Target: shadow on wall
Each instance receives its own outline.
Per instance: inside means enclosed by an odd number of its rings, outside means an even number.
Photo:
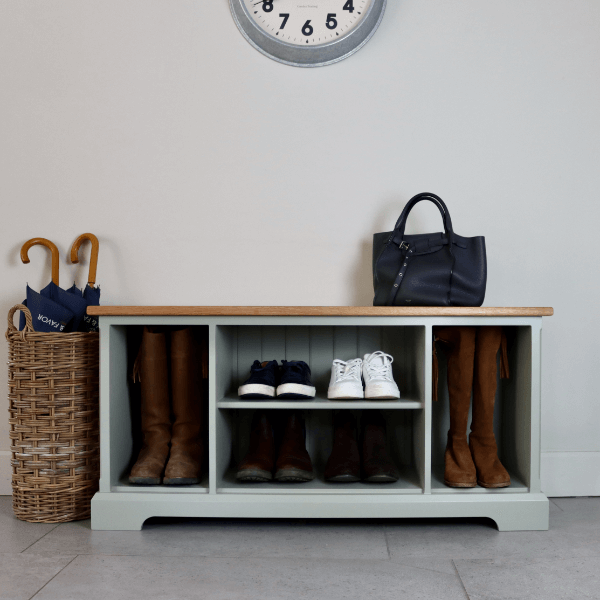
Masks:
[[[357,257],[349,274],[349,288],[352,292],[350,306],[372,306],[374,294],[373,286],[372,235],[368,239],[364,238],[357,243],[358,247]],[[372,234],[387,231],[391,232],[404,206],[398,199],[394,198],[383,205],[373,220]],[[412,211],[407,226],[407,233],[423,232],[421,219]]]

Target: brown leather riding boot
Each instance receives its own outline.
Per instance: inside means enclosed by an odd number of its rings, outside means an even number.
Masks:
[[[236,477],[238,481],[253,482],[265,482],[273,479],[273,472],[275,464],[275,445],[274,434],[269,412],[265,411],[258,411],[254,414],[251,427],[250,440],[248,452],[239,465]]]
[[[356,434],[356,421],[350,410],[342,410],[335,415],[333,421],[334,430],[333,435],[333,447],[325,469],[324,476],[326,481],[344,483],[360,481],[360,458]]]
[[[503,337],[501,326],[478,326],[476,345],[472,420],[469,441],[470,450],[476,467],[478,485],[487,488],[498,488],[510,486],[510,476],[499,460],[493,426],[495,397],[497,386],[497,354],[502,345]],[[502,361],[502,377],[508,377],[508,371],[505,359],[507,355],[503,352]]]
[[[364,481],[374,483],[389,483],[398,481],[400,474],[396,466],[387,451],[386,434],[386,427],[384,417],[376,410],[364,410],[362,414],[362,477]]]
[[[190,485],[199,483],[202,468],[203,446],[201,438],[202,396],[200,356],[190,327],[184,329],[171,331],[171,381],[173,422],[170,454],[163,481],[164,485]]]
[[[304,482],[312,480],[314,476],[312,464],[310,457],[306,449],[306,432],[304,420],[299,411],[286,411],[286,419],[282,439],[276,464],[276,468],[275,479],[282,482]]]
[[[171,437],[171,431],[168,384],[166,338],[164,333],[152,333],[146,326],[143,332],[141,349],[137,361],[137,371],[141,384],[141,425],[143,436],[143,444],[135,464],[130,473],[129,482],[134,484],[157,485],[161,483],[161,479],[169,452],[169,444]]]
[[[447,359],[447,372],[449,399],[450,426],[445,454],[445,462],[444,483],[451,487],[475,487],[477,483],[476,471],[467,440],[467,431],[473,379],[475,344],[476,331],[475,327],[459,326],[433,328],[435,340],[443,343],[446,348]]]

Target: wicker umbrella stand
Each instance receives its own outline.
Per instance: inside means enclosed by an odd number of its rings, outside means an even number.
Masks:
[[[89,518],[91,498],[98,489],[99,471],[99,333],[40,333],[34,331],[30,311],[23,305],[17,305],[9,311],[6,336],[8,343],[8,369],[9,421],[12,457],[13,510],[17,518],[28,522],[59,523]],[[23,331],[18,331],[13,322],[14,313],[20,309],[26,315],[26,326]]]

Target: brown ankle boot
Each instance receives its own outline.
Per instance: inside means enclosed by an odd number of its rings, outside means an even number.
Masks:
[[[163,483],[167,485],[190,485],[199,483],[202,468],[203,448],[201,437],[202,399],[201,371],[200,357],[191,328],[171,331],[171,379],[173,423],[170,455],[165,472]]]
[[[238,481],[255,482],[265,482],[273,479],[273,473],[275,462],[275,448],[274,433],[269,414],[267,411],[258,411],[254,414],[251,429],[250,440],[248,452],[239,465],[236,477]]]
[[[400,474],[396,466],[387,451],[385,420],[377,410],[364,410],[362,414],[362,477],[364,481],[372,483],[389,483],[398,481]]]
[[[475,366],[471,431],[469,439],[469,445],[476,468],[478,485],[487,488],[495,488],[506,487],[510,485],[510,476],[499,460],[493,426],[495,397],[497,385],[497,354],[502,344],[503,335],[501,326],[478,326],[475,359]],[[502,358],[503,371],[502,375],[508,377],[508,372],[505,362],[505,354]]]
[[[342,410],[335,415],[333,421],[334,430],[333,435],[333,447],[325,469],[324,476],[326,481],[345,483],[360,481],[360,459],[356,434],[356,422],[354,417],[349,410]]]
[[[451,487],[475,487],[477,483],[475,467],[467,441],[467,430],[473,380],[476,327],[458,326],[434,328],[435,340],[443,343],[446,348],[446,352],[448,359],[447,369],[449,400],[450,424],[445,455],[445,462],[444,483]]]
[[[286,419],[280,448],[276,464],[276,468],[275,479],[282,482],[304,482],[312,480],[314,476],[311,459],[306,449],[306,432],[304,420],[299,411],[286,411]]]
[[[141,425],[143,436],[143,444],[135,464],[130,473],[129,482],[135,484],[159,485],[169,453],[169,444],[171,436],[171,431],[168,384],[166,338],[164,333],[152,333],[146,326],[143,332],[142,343],[137,362],[137,369],[141,384]]]

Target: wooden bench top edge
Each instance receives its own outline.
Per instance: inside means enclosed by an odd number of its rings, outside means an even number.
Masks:
[[[554,310],[550,307],[406,307],[340,306],[336,307],[316,306],[90,306],[87,311],[89,315],[98,316],[357,316],[454,316],[491,317],[495,316],[532,317],[553,316]]]

